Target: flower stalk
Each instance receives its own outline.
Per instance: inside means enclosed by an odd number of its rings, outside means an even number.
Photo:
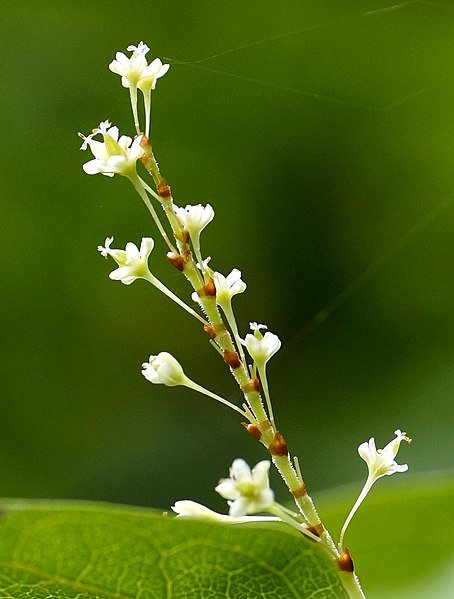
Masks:
[[[119,267],[108,276],[127,285],[140,278],[149,282],[202,324],[212,343],[223,358],[244,397],[242,408],[188,378],[180,364],[169,352],[161,352],[142,364],[142,375],[153,384],[186,387],[211,398],[239,414],[246,422],[242,423],[249,434],[266,448],[294,500],[298,510],[297,515],[276,502],[268,478],[271,462],[265,459],[251,469],[243,459],[236,459],[230,468],[229,477],[221,480],[215,489],[228,501],[229,515],[220,514],[189,500],[177,501],[172,509],[181,517],[194,517],[231,523],[258,521],[279,521],[288,524],[325,549],[334,563],[347,593],[351,599],[364,598],[349,551],[343,544],[348,525],[374,483],[383,476],[407,470],[407,465],[397,465],[394,459],[402,441],[411,441],[401,430],[396,430],[396,438],[383,449],[376,450],[374,438],[358,447],[359,456],[366,461],[369,472],[366,482],[342,529],[337,546],[320,519],[299,468],[293,465],[286,442],[276,425],[266,366],[282,345],[277,335],[268,331],[265,325],[250,322],[251,332],[241,339],[232,303],[233,296],[244,292],[247,286],[236,267],[226,276],[208,267],[210,258],[204,258],[201,243],[202,232],[214,219],[214,211],[210,204],[180,207],[175,204],[170,187],[162,176],[150,140],[152,91],[156,88],[157,81],[168,72],[169,66],[157,58],[147,63],[148,46],[142,42],[127,47],[130,57],[119,51],[108,67],[114,73],[120,75],[122,86],[128,89],[136,135],[134,139],[119,134],[119,129],[104,121],[87,136],[82,135],[82,150],[90,149],[94,158],[83,165],[84,172],[91,175],[100,174],[111,178],[115,175],[126,176],[144,203],[168,249],[167,260],[190,284],[193,299],[203,316],[176,295],[150,272],[147,262],[155,243],[151,237],[142,238],[140,248],[130,242],[121,250],[110,248],[114,238],[109,238],[98,249],[104,257],[112,257]],[[156,191],[138,174],[137,169],[142,164],[155,185]],[[141,129],[138,105],[139,89],[143,98],[145,126]],[[158,201],[168,223],[164,226],[151,200]],[[247,364],[250,356],[253,365]]]

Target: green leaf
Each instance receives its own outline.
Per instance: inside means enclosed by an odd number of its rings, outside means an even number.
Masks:
[[[115,599],[130,598],[139,599],[214,599],[218,598],[247,599],[261,598],[272,599],[345,599],[346,595],[340,584],[338,576],[328,558],[318,547],[281,525],[246,525],[230,526],[170,518],[146,509],[97,504],[29,501],[5,501],[0,506],[3,510],[0,520],[0,597],[14,599]]]

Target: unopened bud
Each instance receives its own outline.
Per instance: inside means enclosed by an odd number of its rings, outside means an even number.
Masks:
[[[349,551],[347,547],[345,547],[341,555],[340,556],[337,561],[340,569],[342,571],[348,572],[352,572],[354,571],[354,567],[352,559]]]
[[[278,432],[276,432],[273,440],[268,448],[271,455],[278,456],[284,456],[288,455],[288,449],[287,444],[285,440],[282,435]]]
[[[229,366],[233,371],[241,366],[241,362],[239,358],[237,353],[234,351],[230,351],[226,350],[224,353],[224,360]]]
[[[182,272],[184,269],[186,262],[186,261],[185,257],[181,255],[174,252],[168,252],[166,256],[166,258],[170,264],[178,270]]]
[[[252,437],[260,441],[262,434],[258,426],[253,424],[250,424],[242,422],[241,424]]]

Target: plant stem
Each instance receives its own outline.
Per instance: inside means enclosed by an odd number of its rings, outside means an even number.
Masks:
[[[340,571],[339,576],[346,592],[348,593],[349,599],[367,599],[362,589],[358,578],[354,572],[344,572]]]
[[[145,165],[159,190],[163,182],[168,192],[168,196],[159,198],[176,239],[180,257],[184,257],[184,266],[182,271],[198,295],[200,304],[214,333],[213,342],[221,350],[225,360],[230,367],[231,372],[242,392],[255,420],[251,425],[254,430],[246,429],[268,449],[275,465],[292,495],[300,513],[309,527],[309,534],[319,538],[319,544],[327,550],[338,572],[343,585],[350,599],[365,599],[359,581],[354,572],[344,571],[339,568],[338,562],[340,554],[330,534],[325,528],[309,495],[303,478],[295,469],[290,459],[286,441],[275,428],[265,373],[265,394],[269,414],[267,414],[258,388],[250,378],[244,353],[241,346],[235,317],[232,309],[226,317],[238,346],[238,355],[231,336],[225,325],[212,290],[206,291],[209,281],[205,286],[192,254],[189,241],[185,239],[184,233],[173,209],[173,200],[168,187],[160,173],[157,162],[152,151]],[[203,392],[227,405],[250,420],[249,414],[216,395],[203,389]],[[139,195],[145,194],[145,189],[155,195],[145,182],[141,180]],[[225,357],[229,354],[237,356],[237,360],[229,362]],[[346,526],[357,508],[356,503],[354,509],[347,519]],[[202,263],[201,251],[197,251],[197,260]],[[199,390],[198,385],[194,383],[194,389]],[[285,521],[290,518],[284,515]]]
[[[348,526],[351,520],[361,504],[368,493],[373,483],[373,480],[369,475],[362,489],[360,494],[347,517],[342,527],[339,540],[338,546],[340,553],[343,549],[344,536]]]

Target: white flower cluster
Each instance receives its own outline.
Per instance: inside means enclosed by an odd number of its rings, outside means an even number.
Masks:
[[[129,58],[123,52],[117,52],[116,59],[110,63],[109,68],[112,72],[121,76],[122,85],[130,90],[131,102],[137,135],[133,141],[131,137],[125,136],[119,137],[119,129],[108,121],[104,121],[87,136],[79,134],[84,140],[81,149],[86,150],[89,146],[95,158],[84,164],[83,168],[86,173],[91,175],[100,173],[112,177],[115,173],[132,179],[136,179],[136,162],[144,155],[143,140],[138,122],[137,103],[137,89],[140,89],[144,97],[146,125],[145,134],[148,139],[151,116],[151,92],[155,89],[157,79],[166,74],[171,65],[163,64],[159,58],[155,58],[149,65],[145,57],[149,50],[148,46],[141,41],[138,46],[130,45],[127,50],[133,52]],[[92,138],[98,134],[103,135],[103,143]]]
[[[132,52],[131,57],[127,57],[123,52],[116,52],[116,59],[109,64],[109,68],[112,72],[121,76],[122,85],[126,88],[138,87],[144,94],[155,89],[157,80],[159,78],[166,74],[170,67],[168,64],[163,64],[159,58],[155,58],[149,65],[145,57],[150,50],[148,46],[141,41],[137,46],[132,45],[128,46],[127,50]]]
[[[138,134],[140,131],[137,108],[137,89],[140,89],[144,98],[144,106],[146,122],[145,129],[145,136],[149,136],[151,113],[151,92],[155,89],[157,80],[159,78],[166,74],[170,67],[168,64],[163,64],[159,58],[155,58],[149,65],[145,57],[149,51],[149,47],[141,41],[137,46],[132,45],[128,46],[127,50],[133,52],[129,58],[122,52],[116,52],[116,59],[110,63],[109,68],[112,72],[121,76],[122,85],[130,90],[130,96],[135,125]]]

